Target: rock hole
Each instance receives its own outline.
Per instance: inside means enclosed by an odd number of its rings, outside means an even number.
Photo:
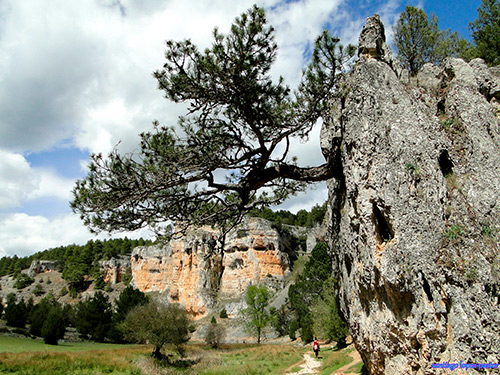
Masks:
[[[446,108],[444,100],[445,99],[441,100],[437,103],[437,116],[444,115],[446,111]]]
[[[442,174],[446,177],[452,174],[453,174],[453,163],[450,158],[447,150],[442,150],[439,156],[438,160],[439,164]]]
[[[431,291],[430,286],[427,281],[423,274],[422,273],[423,287],[424,291],[427,296],[429,301],[432,302],[433,302],[432,294]]]
[[[351,274],[352,265],[352,262],[349,256],[346,256],[345,259],[345,264],[347,271],[349,278]]]
[[[391,240],[394,236],[394,232],[388,220],[384,215],[379,209],[375,203],[373,205],[373,215],[375,227],[375,230],[377,237],[379,243],[387,242]]]

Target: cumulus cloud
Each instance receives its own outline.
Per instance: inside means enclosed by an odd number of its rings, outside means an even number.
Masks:
[[[6,209],[20,206],[22,202],[29,197],[33,190],[37,188],[40,182],[39,176],[36,176],[31,173],[31,168],[29,164],[22,155],[6,151],[0,149],[0,209]]]
[[[71,192],[75,184],[75,179],[64,178],[59,175],[53,170],[49,168],[32,168],[31,173],[39,182],[36,188],[33,188],[29,193],[26,200],[32,200],[49,197],[52,198],[56,198],[68,202],[72,197]]]
[[[117,235],[111,236],[103,234],[98,236],[91,235],[82,223],[77,215],[64,215],[52,220],[42,216],[32,216],[22,213],[0,215],[0,257],[16,255],[20,256],[26,256],[47,249],[70,244],[84,244],[91,239],[103,239],[117,237],[121,237],[125,235],[132,239],[141,237],[147,239],[153,238],[152,233],[146,230],[125,233]]]
[[[114,0],[76,1],[2,0],[0,5],[0,210],[12,210],[26,203],[49,197],[67,202],[75,180],[62,177],[49,166],[32,168],[23,156],[28,153],[48,151],[62,144],[83,150],[107,153],[119,143],[119,149],[124,152],[134,151],[138,146],[138,134],[152,128],[151,122],[156,119],[165,125],[174,125],[186,107],[167,102],[157,88],[151,72],[162,67],[164,61],[165,39],[181,40],[189,38],[202,49],[211,45],[213,28],[218,25],[220,32],[227,33],[234,18],[252,6],[256,0],[226,1]],[[378,11],[385,22],[394,23],[401,0],[390,0],[373,3],[360,1],[368,10],[363,14],[348,0],[260,0],[257,5],[266,7],[269,21],[275,28],[279,51],[272,75],[276,78],[281,75],[294,88],[300,80],[301,71],[307,61],[315,38],[326,26],[345,43],[355,43],[366,17]],[[0,239],[3,252],[33,251],[52,246],[81,241],[90,236],[76,217],[49,214],[44,217],[8,213],[0,217]],[[309,143],[292,142],[292,154],[298,156],[300,165],[318,165],[324,162],[319,146],[319,125],[311,134]],[[288,203],[287,208],[307,208],[326,199],[326,188],[320,187]],[[82,160],[81,167],[85,168],[86,162]]]

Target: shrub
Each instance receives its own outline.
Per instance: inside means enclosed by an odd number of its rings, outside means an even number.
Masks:
[[[228,317],[228,315],[226,309],[222,309],[219,316],[222,319],[227,319]]]
[[[5,309],[4,315],[7,325],[18,328],[24,328],[27,322],[29,312],[29,307],[22,298],[19,302],[16,302],[16,296],[12,293],[7,296],[7,305]]]
[[[223,341],[225,337],[226,333],[225,327],[220,324],[215,323],[211,323],[209,326],[205,335],[205,342],[213,348],[215,349],[218,348]]]
[[[34,295],[36,296],[40,296],[44,294],[45,294],[45,292],[41,284],[37,284],[34,289],[33,292]]]
[[[18,289],[23,289],[28,286],[32,284],[34,281],[35,280],[26,274],[22,273],[18,273],[16,277],[16,282],[14,283],[14,287]]]
[[[189,340],[188,328],[190,324],[185,308],[177,304],[164,305],[157,302],[150,302],[148,304],[136,307],[129,312],[124,322],[125,336],[132,340],[141,343],[148,343],[153,345],[153,356],[158,359],[164,359],[161,350],[165,344],[170,344],[174,346],[179,354],[183,355],[183,344]]]

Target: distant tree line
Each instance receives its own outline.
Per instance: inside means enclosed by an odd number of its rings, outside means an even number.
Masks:
[[[291,213],[290,211],[284,210],[273,211],[272,209],[266,207],[264,208],[252,210],[249,214],[250,216],[263,218],[268,220],[275,224],[280,225],[282,224],[289,225],[307,227],[313,227],[322,223],[326,214],[327,206],[327,201],[323,205],[316,205],[309,211],[304,209],[300,210],[295,214]]]
[[[69,245],[45,250],[26,257],[19,257],[15,255],[11,257],[2,257],[0,260],[0,276],[10,275],[14,275],[25,269],[29,268],[33,260],[50,260],[58,262],[60,271],[64,271],[77,265],[80,270],[86,275],[98,270],[98,262],[101,260],[107,260],[120,255],[130,254],[135,247],[148,245],[152,243],[151,241],[142,239],[134,240],[126,238],[121,239],[99,240],[90,240],[84,245]]]
[[[56,345],[64,336],[68,326],[75,327],[81,338],[101,342],[105,341],[119,343],[128,342],[129,338],[123,326],[128,314],[133,308],[149,303],[149,299],[145,294],[129,286],[121,292],[119,297],[114,303],[110,302],[108,297],[100,291],[96,292],[93,296],[80,301],[74,305],[64,304],[59,303],[53,294],[49,294],[34,305],[32,297],[27,302],[22,298],[18,300],[14,292],[8,295],[5,302],[5,308],[0,302],[0,317],[2,313],[7,325],[27,334],[43,338],[45,343]]]

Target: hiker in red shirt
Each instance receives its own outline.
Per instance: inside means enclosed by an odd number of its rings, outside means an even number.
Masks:
[[[315,354],[316,358],[318,358],[318,356],[320,349],[319,343],[316,337],[315,336],[313,343],[312,348],[313,346],[313,350]]]

